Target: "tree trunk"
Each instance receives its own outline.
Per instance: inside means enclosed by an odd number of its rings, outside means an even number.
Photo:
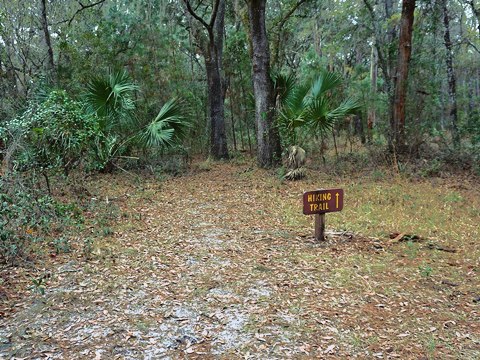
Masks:
[[[376,114],[375,101],[377,89],[377,78],[378,72],[376,51],[375,40],[374,36],[371,51],[370,77],[370,106],[368,110],[367,122],[369,143],[371,142],[373,137],[373,129],[375,125],[376,119]]]
[[[477,20],[477,29],[480,36],[480,8],[475,6],[474,0],[471,0],[468,2],[471,8],[471,9]]]
[[[444,42],[446,50],[446,63],[448,84],[449,109],[448,114],[450,118],[452,133],[453,143],[456,149],[460,146],[460,138],[458,130],[457,98],[456,93],[456,77],[453,65],[453,48],[450,36],[450,20],[446,0],[442,0],[441,6],[442,5],[444,29]]]
[[[405,108],[408,79],[409,62],[411,55],[411,47],[415,5],[415,0],[403,0],[400,24],[399,49],[398,53],[396,74],[395,79],[395,89],[393,101],[393,107],[391,123],[392,136],[390,146],[398,150],[403,150],[405,143]]]
[[[196,32],[196,36],[205,60],[205,64],[207,76],[208,94],[210,125],[210,150],[211,156],[215,159],[226,159],[229,157],[228,152],[224,110],[225,86],[222,74],[224,24],[225,8],[225,0],[216,0],[214,4],[211,16],[209,23],[197,15],[190,5],[189,0],[184,0],[187,7],[188,12],[201,24],[208,34],[208,39],[205,39],[205,33],[201,31]]]
[[[212,32],[213,36],[209,38],[208,54],[205,60],[206,64],[208,85],[209,89],[208,94],[210,110],[211,128],[211,155],[216,159],[226,159],[229,157],[227,143],[224,109],[225,89],[225,83],[222,74],[223,48],[224,25],[225,5],[225,0],[221,0],[219,4],[217,14]]]
[[[41,24],[44,34],[44,38],[47,49],[48,56],[47,67],[49,75],[53,75],[54,68],[55,68],[54,62],[53,47],[52,49],[51,39],[48,27],[47,11],[46,4],[46,0],[40,0],[41,18]]]
[[[353,119],[354,123],[354,128],[355,134],[359,136],[362,144],[365,144],[367,139],[366,138],[364,130],[363,120],[362,119],[359,115],[355,115]]]
[[[224,114],[224,96],[222,86],[222,80],[218,63],[214,49],[214,46],[209,46],[209,55],[210,59],[205,58],[207,77],[208,89],[209,112],[211,128],[211,155],[216,159],[224,159],[228,158],[228,151],[226,137]]]
[[[250,155],[252,155],[252,143],[250,133],[249,115],[249,111],[246,104],[247,104],[248,98],[244,85],[244,79],[242,70],[241,68],[239,69],[241,89],[243,101],[242,100],[243,106],[243,114],[245,114],[243,120],[244,118],[244,123],[246,128],[248,144],[249,152]]]
[[[255,103],[255,117],[257,128],[257,160],[260,167],[267,168],[279,164],[280,160],[281,148],[278,130],[274,125],[274,110],[275,102],[272,82],[270,76],[270,62],[269,45],[266,31],[265,12],[266,0],[249,0],[248,6],[250,29],[250,34],[252,46],[252,73],[254,89]]]

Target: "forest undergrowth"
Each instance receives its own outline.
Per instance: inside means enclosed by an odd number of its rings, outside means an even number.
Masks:
[[[421,359],[476,359],[480,357],[480,249],[478,245],[480,216],[480,190],[477,182],[460,177],[408,178],[385,169],[362,174],[342,174],[336,171],[309,170],[306,180],[285,183],[272,171],[258,169],[249,160],[223,163],[207,162],[194,164],[189,172],[179,177],[136,175],[125,172],[93,175],[83,186],[90,205],[84,209],[84,224],[68,242],[68,249],[58,246],[38,255],[34,262],[3,266],[0,273],[0,358],[101,359],[213,358],[234,359],[336,358]],[[333,187],[345,190],[344,211],[327,215],[327,242],[319,243],[313,240],[313,218],[302,214],[302,195],[304,191]]]

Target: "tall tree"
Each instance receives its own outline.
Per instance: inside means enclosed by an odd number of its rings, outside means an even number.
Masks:
[[[411,55],[413,23],[414,20],[415,0],[403,0],[400,24],[399,47],[397,61],[397,65],[395,77],[395,89],[393,101],[393,105],[391,123],[392,136],[390,145],[399,150],[403,148],[405,144],[405,108],[407,89],[409,64]]]
[[[449,115],[451,123],[452,135],[454,145],[457,149],[460,145],[460,138],[458,130],[457,98],[456,83],[456,77],[453,64],[453,48],[450,35],[450,20],[449,11],[447,5],[447,0],[441,0],[441,4],[443,16],[444,32],[444,42],[446,50],[446,59],[445,57],[447,71],[449,107]]]
[[[377,90],[377,78],[378,72],[377,61],[377,57],[375,43],[375,37],[373,37],[372,42],[370,61],[370,105],[368,111],[367,119],[368,133],[369,141],[373,140],[372,139],[372,132],[375,125],[376,119],[375,99]]]
[[[47,68],[49,75],[53,75],[55,65],[54,62],[54,57],[50,34],[48,26],[47,7],[46,0],[40,0],[41,20],[42,29],[44,33],[44,38],[47,49],[48,56],[47,63]]]
[[[267,37],[265,13],[266,0],[248,0],[248,10],[250,30],[250,35],[252,47],[252,73],[254,89],[255,103],[255,116],[257,136],[257,159],[259,166],[267,168],[275,165],[280,162],[281,150],[280,140],[277,128],[274,123],[274,111],[275,101],[272,81],[270,77],[270,61],[269,42]]]
[[[207,22],[200,16],[196,12],[191,5],[190,0],[182,0],[184,1],[191,16],[203,27],[203,31],[199,30],[194,33],[204,58],[207,76],[208,90],[208,97],[211,129],[211,155],[216,159],[225,159],[229,157],[228,153],[224,114],[225,84],[222,74],[223,42],[224,32],[225,0],[215,0],[212,7],[209,21]]]
[[[477,3],[477,5],[475,4],[475,0],[467,0],[467,2],[470,6],[471,9],[477,20],[477,28],[480,36],[480,4]]]
[[[280,9],[280,15],[271,30],[272,38],[271,45],[272,51],[271,66],[274,68],[280,68],[282,60],[281,58],[282,48],[284,45],[285,40],[284,38],[285,26],[288,20],[293,16],[295,12],[301,5],[310,0],[296,0],[284,14],[281,8],[282,1],[276,4]]]

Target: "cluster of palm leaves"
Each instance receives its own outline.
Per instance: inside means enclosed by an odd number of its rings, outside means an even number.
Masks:
[[[287,75],[277,74],[273,78],[276,94],[277,121],[284,146],[288,148],[288,155],[286,159],[287,172],[284,178],[292,180],[300,179],[305,176],[305,169],[303,165],[305,161],[305,151],[298,146],[300,130],[304,130],[305,135],[323,135],[332,130],[336,122],[357,111],[360,107],[360,103],[352,98],[346,98],[336,106],[333,91],[341,85],[341,78],[338,74],[331,72],[323,72],[312,82],[298,84],[294,74]],[[293,160],[302,152],[303,159],[301,163]]]
[[[318,135],[325,134],[332,129],[335,123],[349,115],[358,111],[360,104],[358,100],[351,98],[347,98],[341,101],[339,105],[335,106],[335,98],[331,92],[341,85],[342,80],[339,74],[331,72],[323,72],[312,82],[298,84],[294,75],[287,75],[279,74],[274,76],[274,83],[277,96],[277,110],[278,116],[277,120],[284,142],[286,146],[294,145],[298,145],[298,130],[302,128],[306,130],[308,134]]]
[[[96,143],[96,151],[100,168],[110,169],[114,159],[130,153],[132,148],[147,149],[164,149],[178,144],[190,126],[184,106],[180,100],[175,98],[170,100],[164,104],[155,118],[149,121],[143,121],[136,116],[134,96],[138,88],[131,80],[126,72],[112,72],[106,77],[97,77],[89,82],[85,99],[87,112],[96,115],[99,120],[99,129],[101,134]]]

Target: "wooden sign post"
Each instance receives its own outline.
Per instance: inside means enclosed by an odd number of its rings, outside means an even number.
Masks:
[[[325,213],[341,211],[343,208],[343,189],[322,189],[314,191],[304,192],[303,197],[303,214],[308,215],[315,214],[315,239],[318,241],[325,241]]]

